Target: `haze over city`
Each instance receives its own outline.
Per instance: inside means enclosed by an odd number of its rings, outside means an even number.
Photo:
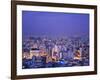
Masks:
[[[68,13],[64,13],[58,12],[60,13],[54,12],[44,12],[28,11],[23,11],[22,14],[22,26],[23,37],[30,36],[30,35],[35,36],[41,36],[56,37],[62,37],[77,36],[89,36],[89,14],[84,14]]]
[[[70,13],[44,12],[25,11],[23,11],[22,14],[22,35],[23,39],[22,44],[22,60],[23,58],[22,64],[22,68],[25,69],[34,68],[38,68],[63,67],[83,66],[89,66],[89,14],[80,14]]]

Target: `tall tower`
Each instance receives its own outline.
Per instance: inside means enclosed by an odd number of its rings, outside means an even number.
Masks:
[[[52,57],[54,60],[58,60],[59,58],[59,49],[57,45],[56,44],[52,50]]]

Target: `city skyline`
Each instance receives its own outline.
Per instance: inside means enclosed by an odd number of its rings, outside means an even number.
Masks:
[[[58,67],[64,67],[83,66],[89,66],[89,14],[82,14],[70,13],[52,12],[45,12],[27,11],[23,11],[22,14],[22,52],[22,67],[23,69],[36,68],[48,68],[53,67],[51,68]]]

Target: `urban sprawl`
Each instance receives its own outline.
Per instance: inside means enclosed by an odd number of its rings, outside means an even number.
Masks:
[[[23,38],[22,45],[22,67],[23,69],[36,68],[48,68],[52,67],[50,68],[57,67],[64,67],[81,66],[88,66],[89,64],[89,38],[85,36],[86,37],[68,37],[56,38],[40,37],[31,37]]]

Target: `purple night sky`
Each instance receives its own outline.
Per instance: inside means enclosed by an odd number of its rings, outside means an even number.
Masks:
[[[77,35],[80,36],[89,36],[89,14],[84,14],[68,13],[52,12],[43,12],[27,11],[23,11],[22,14],[22,31],[23,37],[30,36],[30,35],[33,36],[41,36],[56,37],[61,37],[61,36],[65,37]]]

